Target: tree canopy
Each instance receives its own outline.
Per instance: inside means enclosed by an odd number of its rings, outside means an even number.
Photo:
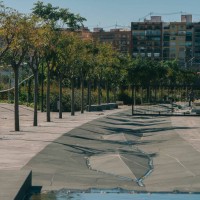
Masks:
[[[31,10],[33,10],[33,14],[40,17],[46,21],[48,22],[52,22],[54,25],[60,23],[62,28],[63,25],[65,25],[72,30],[74,30],[79,29],[82,25],[83,27],[83,22],[87,20],[86,19],[78,14],[75,14],[69,11],[70,10],[66,8],[62,8],[51,6],[53,5],[49,3],[45,5],[43,2],[39,1],[34,4],[36,6]]]

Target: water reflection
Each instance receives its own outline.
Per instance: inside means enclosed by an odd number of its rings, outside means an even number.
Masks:
[[[30,199],[31,200],[117,200],[115,199],[124,200],[189,200],[199,200],[200,198],[200,194],[149,194],[151,193],[145,194],[140,194],[131,192],[129,193],[115,193],[117,192],[111,193],[107,193],[104,191],[89,193],[70,193],[65,191],[60,191],[58,192],[49,192],[51,193],[33,195]]]

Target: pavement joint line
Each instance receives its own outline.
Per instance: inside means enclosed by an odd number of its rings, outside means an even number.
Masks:
[[[125,137],[125,133],[122,132],[124,139],[125,142],[128,142],[127,138]]]
[[[118,155],[119,159],[123,162],[126,167],[134,176],[136,180],[138,180],[136,176],[133,172],[124,161],[121,156],[119,152]]]
[[[53,184],[54,179],[55,175],[56,174],[53,174],[51,179],[50,186],[54,185]]]
[[[28,169],[32,168],[35,170],[34,179],[34,183],[38,183],[43,185],[45,189],[52,190],[57,188],[61,189],[64,187],[68,188],[72,187],[72,189],[76,187],[84,188],[93,184],[92,181],[96,178],[99,187],[104,186],[118,186],[124,188],[133,188],[137,190],[158,191],[174,191],[174,188],[180,191],[188,191],[188,187],[192,185],[189,191],[199,191],[200,185],[200,177],[199,173],[200,159],[200,149],[198,140],[190,140],[200,138],[199,134],[193,136],[194,132],[192,121],[199,123],[197,118],[189,120],[176,117],[174,119],[174,123],[169,123],[166,128],[164,122],[161,126],[159,122],[155,124],[144,133],[143,141],[139,144],[130,145],[131,149],[134,149],[140,158],[139,152],[144,153],[149,160],[149,172],[134,164],[128,166],[138,178],[142,171],[147,171],[147,174],[139,180],[146,181],[143,189],[138,188],[137,184],[119,181],[116,177],[110,177],[99,173],[97,177],[92,171],[91,176],[86,176],[90,173],[83,168],[80,168],[86,166],[82,156],[87,155],[81,153],[71,152],[70,156],[73,161],[68,165],[58,162],[63,158],[62,154],[67,153],[57,144],[50,145],[36,156],[33,154],[45,144],[41,144],[37,141],[30,142],[39,136],[33,133],[40,133],[40,127],[32,131],[32,112],[27,111],[23,109],[22,113],[28,113],[31,120],[27,120],[26,116],[22,118],[23,122],[22,128],[25,133],[18,140],[13,132],[14,142],[8,142],[1,140],[0,152],[3,149],[4,155],[0,161],[2,163],[1,167],[8,169],[21,169],[22,164],[24,169]],[[152,116],[144,118],[135,119],[130,115],[131,111],[129,106],[127,115],[126,109],[119,109],[110,114],[112,119],[106,119],[108,124],[109,120],[118,125],[119,119],[124,119],[134,123],[130,124],[126,123],[116,127],[112,130],[122,129],[138,127],[141,134],[146,124],[150,125],[155,121],[161,120],[164,118],[156,118]],[[93,129],[92,120],[104,122],[106,120],[99,120],[100,118],[108,116],[108,111],[107,114],[98,116],[94,113],[86,113],[85,117],[81,117],[77,112],[76,118],[72,117],[74,121],[70,120],[71,116],[67,115],[64,120],[74,124],[75,128],[73,134],[80,134],[80,131],[75,121],[80,121],[80,126],[86,124],[84,131],[89,134],[90,129]],[[56,141],[65,134],[72,129],[66,130],[63,124],[59,124],[55,127],[56,122],[49,126],[45,126],[46,122],[41,130],[41,136],[38,140],[48,140],[50,144]],[[1,131],[0,136],[11,137],[7,135],[12,125],[13,118],[8,117],[8,128],[5,124],[6,120],[2,120],[3,122],[0,126],[5,131]],[[111,152],[112,148],[120,148],[132,152],[123,144],[117,145],[113,143],[106,144],[105,149]],[[57,153],[61,153],[55,161],[51,162],[51,159],[43,162],[44,156],[48,154],[54,156],[57,148],[62,151]],[[95,140],[91,142],[91,149],[103,149],[105,148]],[[21,155],[18,159],[16,156],[19,151],[23,152],[24,148],[34,155]],[[129,135],[124,134],[128,141],[131,139],[136,140],[132,130]],[[148,131],[157,127],[159,127],[158,131],[154,134],[148,135]],[[75,143],[81,144],[83,149],[88,143],[81,143],[81,139],[76,141],[72,139]],[[33,159],[26,166],[26,159],[32,156]],[[29,144],[33,145],[38,144],[33,148],[26,148]],[[68,144],[67,138],[63,138],[63,144]],[[6,111],[7,116],[13,115],[13,112]],[[30,141],[24,143],[21,139],[22,137]],[[52,113],[52,120],[58,121],[54,119],[57,115]],[[42,130],[49,130],[49,134],[43,133]],[[166,174],[166,168],[172,173]],[[58,136],[51,134],[58,131]],[[76,161],[81,158],[81,161],[78,165]],[[129,164],[122,156],[123,162]],[[132,167],[140,171],[138,174]],[[198,127],[195,133],[199,133],[199,127]],[[162,137],[162,144],[158,143]],[[165,133],[162,129],[168,128]],[[96,136],[101,129],[95,132]],[[146,159],[142,164],[148,163]],[[119,116],[116,112],[122,112]],[[12,152],[8,152],[9,148],[11,148]],[[41,119],[45,119],[43,114]],[[171,119],[169,115],[166,119]],[[150,136],[147,139],[148,143],[145,136]],[[13,161],[10,155],[14,157]],[[140,163],[139,159],[135,161]],[[138,138],[142,138],[140,134]],[[62,128],[58,129],[59,125]],[[16,146],[17,151],[14,150]],[[49,170],[47,174],[46,169]],[[88,126],[87,122],[90,122]],[[176,127],[182,127],[179,129]],[[99,134],[103,134],[101,131]],[[183,137],[177,137],[178,135]],[[84,121],[85,118],[88,120]],[[100,146],[95,146],[97,144]],[[115,165],[114,167],[119,167]],[[156,173],[151,173],[153,171]],[[128,181],[124,179],[123,181]]]
[[[137,162],[133,162],[135,161],[132,162],[139,166],[144,168],[149,169],[143,165],[142,165]],[[124,156],[120,156],[125,160],[132,161],[129,159],[124,157]]]
[[[1,133],[0,134],[0,141],[5,142],[8,140],[16,141],[17,145],[20,141],[29,142],[40,142],[40,145],[36,147],[38,148],[33,150],[33,155],[31,150],[30,149],[31,153],[30,158],[26,157],[27,161],[29,160],[35,155],[42,150],[42,146],[46,147],[46,144],[51,143],[57,138],[64,134],[65,134],[78,127],[95,119],[97,119],[123,111],[127,110],[130,108],[127,106],[122,106],[118,108],[120,109],[109,110],[103,111],[103,115],[97,115],[100,113],[96,112],[85,112],[84,114],[80,114],[78,111],[74,117],[69,115],[71,114],[69,113],[63,113],[65,114],[62,120],[66,122],[73,123],[70,127],[68,125],[66,130],[66,127],[64,124],[60,126],[60,123],[56,122],[61,119],[54,119],[57,118],[57,113],[51,113],[52,122],[53,121],[57,121],[54,123],[49,123],[48,121],[49,126],[44,126],[48,124],[47,123],[44,119],[45,119],[45,114],[47,113],[38,112],[38,121],[42,122],[42,124],[38,123],[38,127],[33,127],[32,124],[32,113],[33,109],[27,108],[24,106],[19,106],[20,112],[23,115],[27,113],[28,117],[20,119],[20,125],[21,129],[19,133],[14,131],[12,125],[12,123],[4,124],[0,124]],[[12,117],[14,108],[13,104],[2,104],[4,103],[0,104],[0,108],[1,110],[5,110],[6,108],[6,114]],[[59,134],[53,134],[55,128],[54,124],[58,124],[60,128],[57,132]],[[37,140],[35,139],[35,135],[32,134],[41,134],[42,137]],[[7,120],[13,121],[15,119],[6,116]],[[25,139],[21,138],[20,136],[27,138]],[[44,130],[48,130],[47,129],[51,130],[48,132]],[[15,168],[15,165],[10,168]],[[30,117],[30,122],[29,120],[27,121]],[[52,131],[51,127],[53,128]],[[48,135],[45,134],[48,133]]]
[[[190,141],[189,143],[195,151],[199,152],[200,154],[200,150],[196,148],[193,144],[192,145]]]
[[[177,161],[178,165],[179,164],[187,171],[193,176],[195,177],[196,175],[187,168],[179,159],[171,155],[167,154],[164,154],[167,156]]]

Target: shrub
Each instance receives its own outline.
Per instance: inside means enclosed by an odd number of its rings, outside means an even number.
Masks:
[[[121,91],[118,95],[118,99],[119,101],[123,101],[125,105],[126,103],[128,105],[132,104],[131,91],[125,90],[123,91]]]

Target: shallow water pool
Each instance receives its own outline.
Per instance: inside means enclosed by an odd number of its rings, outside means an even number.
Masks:
[[[126,193],[106,193],[102,191],[103,192],[93,193],[69,193],[65,192],[61,191],[63,192],[55,192],[57,193],[52,192],[45,194],[35,195],[30,198],[30,200],[119,200],[168,200],[199,200],[200,198],[200,194],[161,194],[139,193],[132,193],[134,192]]]

